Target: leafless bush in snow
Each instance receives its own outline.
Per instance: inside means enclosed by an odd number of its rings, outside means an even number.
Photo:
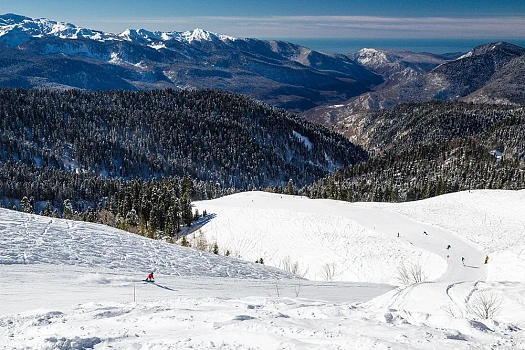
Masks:
[[[301,283],[294,285],[294,289],[295,297],[299,297],[299,296],[301,289],[302,286]]]
[[[292,262],[291,258],[289,256],[285,256],[280,262],[279,267],[284,270],[293,274],[300,277],[304,277],[308,272],[308,268],[303,272],[300,266],[298,261]]]
[[[468,313],[472,315],[481,319],[493,319],[499,312],[501,308],[502,299],[494,293],[485,292],[481,292],[473,298],[471,300],[467,306]]]
[[[321,273],[322,278],[326,281],[333,281],[334,279],[336,270],[335,263],[330,264],[326,263],[322,268],[322,275]]]
[[[203,251],[208,251],[209,249],[209,245],[205,236],[203,232],[199,230],[198,233],[198,235],[192,234],[194,235],[193,239],[193,243],[192,246],[197,249]]]
[[[452,303],[448,303],[448,304],[441,307],[442,310],[449,316],[455,318],[462,318],[464,317],[464,313],[462,309],[458,306]]]
[[[401,283],[406,284],[410,284],[419,283],[427,279],[423,272],[422,267],[420,262],[411,263],[407,266],[402,262],[399,266],[397,270],[397,278]]]

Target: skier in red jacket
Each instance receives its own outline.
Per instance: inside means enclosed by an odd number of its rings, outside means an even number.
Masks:
[[[154,282],[154,278],[153,273],[154,272],[149,273],[146,279],[146,281],[150,282]]]

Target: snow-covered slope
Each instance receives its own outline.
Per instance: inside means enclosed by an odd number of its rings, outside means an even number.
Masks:
[[[232,249],[247,262],[153,241],[103,226],[28,215],[0,209],[0,273],[3,277],[0,287],[0,344],[2,349],[106,349],[110,348],[189,349],[525,349],[525,241],[522,237],[525,191],[474,191],[446,195],[423,201],[399,204],[351,203],[251,192],[195,203],[196,208],[216,215],[200,229],[209,239],[217,238],[221,250]],[[429,278],[426,282],[393,288],[384,285],[290,279],[288,274],[251,262],[262,257],[268,265],[282,263],[287,256],[289,265],[297,262],[301,272],[314,278],[323,279],[318,270],[327,264],[335,269],[334,280],[391,281],[399,262],[420,262]],[[500,303],[496,314],[486,320],[472,311],[482,296],[493,296]],[[140,281],[151,268],[157,270],[156,285]],[[482,264],[486,253],[490,256],[489,264]],[[460,256],[467,258],[464,267]]]
[[[50,264],[56,266],[68,265],[92,268],[96,270],[100,268],[146,274],[151,270],[165,275],[271,279],[293,278],[293,276],[280,270],[236,259],[230,259],[217,255],[185,248],[169,243],[148,239],[140,236],[101,225],[29,215],[0,208],[0,232],[3,244],[0,254],[0,264],[8,265],[19,264]]]
[[[202,232],[212,241],[217,241],[220,248],[234,252],[247,260],[263,259],[267,264],[282,267],[287,260],[298,264],[299,269],[307,278],[321,280],[325,278],[326,265],[335,267],[334,280],[363,281],[382,283],[396,283],[396,272],[401,263],[420,262],[430,280],[440,277],[447,269],[446,255],[450,255],[448,266],[459,264],[462,256],[472,263],[481,263],[488,253],[491,257],[491,268],[499,272],[488,276],[491,280],[504,273],[509,254],[514,254],[513,261],[525,258],[520,250],[525,249],[525,240],[519,245],[524,225],[522,215],[525,211],[525,192],[485,191],[474,191],[447,195],[423,201],[398,204],[376,203],[352,203],[251,192],[239,194],[210,201],[196,202],[197,210],[216,214],[216,218],[202,228]],[[448,271],[449,280],[477,280],[489,273],[483,267],[478,274],[453,276]],[[449,243],[455,249],[449,250],[445,249]],[[520,269],[525,269],[525,263],[521,263]],[[505,259],[500,260],[500,255],[506,255]],[[525,282],[525,276],[520,281]]]

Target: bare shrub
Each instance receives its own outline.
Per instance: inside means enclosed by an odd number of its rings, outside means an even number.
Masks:
[[[279,265],[280,268],[295,275],[300,277],[304,277],[308,272],[308,268],[303,272],[300,266],[298,261],[293,262],[289,256],[285,256],[281,261]]]
[[[299,297],[299,296],[301,289],[302,285],[300,283],[295,285],[294,284],[294,289],[295,297]]]
[[[289,256],[287,256],[283,258],[280,263],[280,268],[286,271],[291,272],[291,260]]]
[[[321,273],[322,278],[326,281],[333,281],[335,276],[336,270],[335,263],[329,264],[328,263],[324,265],[322,269],[322,275]]]
[[[118,227],[122,220],[121,216],[116,216],[111,212],[105,209],[98,212],[98,222],[104,225],[116,227]]]
[[[456,318],[463,318],[464,314],[462,309],[458,306],[452,303],[448,303],[448,304],[441,307],[441,308],[445,313],[451,317]]]
[[[473,298],[471,300],[467,306],[468,313],[472,315],[481,319],[493,319],[499,312],[501,308],[502,299],[494,293],[485,292],[481,292]]]
[[[422,267],[420,261],[412,263],[407,266],[402,262],[399,266],[397,270],[397,279],[403,284],[410,284],[419,283],[427,279],[423,272]]]
[[[199,230],[198,235],[194,235],[194,241],[192,245],[195,248],[202,251],[208,251],[209,249],[209,245],[205,236],[202,231]]]

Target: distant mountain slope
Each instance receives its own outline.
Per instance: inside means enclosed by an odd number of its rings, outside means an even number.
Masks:
[[[525,96],[523,92],[525,85],[525,55],[514,58],[494,73],[486,85],[461,99],[464,101],[478,103],[511,104],[525,104]]]
[[[428,72],[439,65],[451,59],[449,55],[439,55],[428,53],[419,53],[403,50],[398,50],[392,49],[386,50],[370,48],[365,48],[350,54],[348,56],[363,65],[372,69],[377,73],[382,75],[386,82],[377,89],[383,89],[424,73]]]
[[[525,137],[525,119],[522,106],[479,105],[459,102],[433,101],[422,104],[401,104],[388,111],[364,113],[350,120],[346,135],[357,140],[373,155],[368,161],[337,171],[305,189],[303,194],[316,198],[332,198],[353,201],[411,201],[468,189],[525,189]]]
[[[125,31],[119,34],[113,34],[77,27],[72,24],[8,14],[0,16],[0,73],[0,86],[32,88],[78,88],[92,90],[122,89],[129,90],[160,88],[216,88],[246,94],[275,106],[300,111],[323,104],[340,102],[368,91],[383,81],[380,76],[344,55],[317,52],[301,46],[285,42],[235,38],[198,29],[185,32],[153,32],[142,29]]]
[[[366,111],[375,110],[389,109],[400,103],[420,103],[434,100],[457,101],[468,101],[486,103],[492,103],[521,104],[525,99],[525,94],[521,86],[523,69],[522,64],[525,48],[503,42],[499,42],[479,46],[468,53],[456,59],[441,64],[427,73],[412,76],[407,79],[401,80],[396,84],[386,86],[351,99],[344,105],[328,107],[320,107],[304,113],[307,119],[329,126],[340,120],[354,116]]]
[[[77,90],[58,91],[40,90],[0,89],[0,162],[20,162],[38,167],[52,167],[66,171],[87,172],[110,177],[141,178],[179,176],[189,176],[195,179],[217,182],[220,186],[238,188],[276,186],[285,185],[291,178],[298,187],[312,182],[334,170],[366,159],[366,152],[336,133],[241,95],[213,90],[175,90],[85,92]]]
[[[407,151],[412,150],[423,145],[438,144],[462,137],[478,137],[480,143],[486,143],[486,136],[481,136],[494,132],[506,122],[516,121],[516,125],[525,123],[523,117],[524,107],[514,106],[476,105],[459,102],[450,102],[434,101],[421,104],[401,104],[388,111],[370,113],[364,122],[367,126],[364,132],[367,140],[366,148],[381,150],[393,149]],[[490,146],[503,149],[520,139],[525,141],[515,129],[513,133],[499,138],[497,143]],[[507,155],[511,158],[515,152],[513,151]]]

